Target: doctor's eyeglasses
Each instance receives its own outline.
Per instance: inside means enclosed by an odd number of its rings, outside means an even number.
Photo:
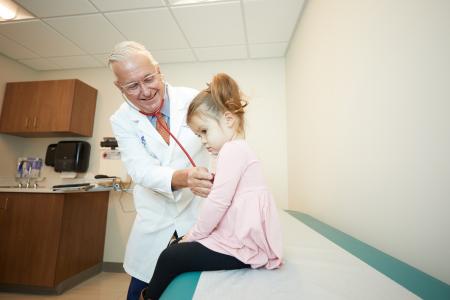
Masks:
[[[155,72],[144,77],[143,80],[136,82],[132,82],[122,86],[119,86],[128,94],[133,95],[137,95],[141,91],[142,85],[146,87],[147,88],[155,88],[158,86],[159,82],[158,78],[156,77],[161,74],[159,72]]]

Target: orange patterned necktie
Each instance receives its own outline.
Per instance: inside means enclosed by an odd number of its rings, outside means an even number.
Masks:
[[[167,144],[169,145],[170,140],[170,136],[168,132],[168,125],[164,118],[160,112],[159,112],[155,114],[157,120],[156,125],[156,129],[162,137]]]
[[[162,107],[164,102],[162,101],[157,111],[153,113],[146,113],[142,111],[138,111],[142,114],[148,117],[149,116],[155,116],[157,120],[156,121],[156,128],[157,130],[166,142],[168,145],[170,140],[170,136],[171,136],[185,154],[188,159],[193,167],[196,167],[196,165],[192,158],[176,137],[171,134],[168,126],[167,123],[162,115],[160,111]]]

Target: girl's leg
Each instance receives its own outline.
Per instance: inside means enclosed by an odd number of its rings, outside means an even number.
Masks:
[[[145,298],[154,300],[158,299],[172,280],[178,275],[185,272],[196,271],[228,270],[246,268],[250,267],[250,265],[245,264],[234,257],[215,252],[196,242],[186,242],[173,245],[164,250],[159,257],[157,262],[156,267],[148,288],[145,294]]]

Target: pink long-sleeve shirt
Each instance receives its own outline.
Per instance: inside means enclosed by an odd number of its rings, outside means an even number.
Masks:
[[[282,243],[281,228],[279,223],[277,209],[273,198],[264,181],[261,164],[245,140],[235,140],[225,143],[218,155],[214,183],[208,198],[204,200],[196,223],[186,236],[186,241],[196,241],[214,251],[224,254],[233,256],[254,268],[264,267],[270,269],[279,267],[282,263]]]

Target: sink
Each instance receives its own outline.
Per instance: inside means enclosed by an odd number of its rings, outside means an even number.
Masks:
[[[42,186],[33,187],[35,186],[29,186],[28,188],[25,186],[20,187],[17,185],[0,185],[0,189],[18,189],[26,191],[27,190],[38,189],[45,188]]]

